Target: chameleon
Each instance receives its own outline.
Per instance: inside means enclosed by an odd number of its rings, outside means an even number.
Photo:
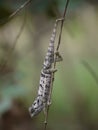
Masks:
[[[37,97],[35,99],[33,103],[29,109],[30,116],[33,117],[37,115],[43,110],[45,111],[45,108],[48,107],[46,106],[51,104],[50,98],[51,92],[51,87],[53,80],[53,72],[54,74],[57,70],[58,69],[54,69],[53,66],[54,61],[57,62],[62,60],[62,56],[58,53],[60,52],[54,52],[54,46],[56,35],[58,22],[64,20],[64,18],[60,18],[62,19],[56,19],[56,21],[54,25],[53,31],[51,36],[48,48],[43,65],[41,71],[39,85]]]

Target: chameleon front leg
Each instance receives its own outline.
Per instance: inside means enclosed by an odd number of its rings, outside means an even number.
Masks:
[[[54,54],[54,60],[57,62],[64,60],[63,59],[59,52],[57,50]],[[60,21],[66,20],[63,18],[59,18],[61,19],[56,19],[56,23],[58,23]]]
[[[47,74],[51,73],[55,73],[57,70],[58,69],[50,68],[52,69],[47,69],[42,71]]]
[[[54,61],[59,62],[63,60],[63,59],[59,52],[57,51],[53,54],[55,54],[54,60],[55,59]]]

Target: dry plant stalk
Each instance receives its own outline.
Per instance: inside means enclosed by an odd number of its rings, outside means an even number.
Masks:
[[[6,60],[4,62],[3,61],[1,65],[2,67],[1,66],[0,71],[1,69],[3,73],[5,70],[4,70],[6,63],[7,65],[8,60],[7,59],[9,59],[9,58],[14,50],[16,46],[18,40],[23,30],[25,25],[25,20],[26,22],[25,18],[26,20],[26,11],[25,13],[22,26],[21,27],[17,36],[16,37],[12,47],[10,47],[12,48],[8,50],[8,55]],[[0,20],[0,25],[4,24],[8,22],[13,18],[23,9],[29,4],[33,1],[32,0],[28,0],[26,1],[17,9],[9,16],[7,16],[9,17],[2,20]]]
[[[64,19],[61,21],[61,23],[60,32],[57,46],[56,51],[57,53],[58,51],[61,43],[61,39],[63,26],[65,19],[66,14],[68,6],[70,0],[67,0],[66,5],[65,3],[65,8],[64,13],[62,18]],[[50,106],[48,104],[47,109],[47,113],[45,121],[46,120],[47,121],[49,109]],[[52,88],[54,80],[53,80],[51,86],[51,93],[52,95]],[[47,126],[47,123],[45,123],[44,130],[46,130]],[[54,62],[54,70],[56,66],[56,60]],[[54,59],[56,59],[57,56],[56,54]],[[54,79],[54,72],[52,76],[53,78]],[[50,96],[51,99],[51,95]]]
[[[10,15],[8,16],[9,17],[2,20],[0,20],[0,25],[1,25],[8,22],[9,21],[13,18],[23,9],[32,2],[32,0],[28,0],[26,1],[18,8]]]
[[[20,28],[20,29],[14,41],[12,46],[8,51],[7,56],[3,62],[2,61],[0,70],[3,72],[5,72],[5,67],[8,62],[9,59],[15,49],[17,42],[19,38],[20,37],[25,25],[26,21],[26,10],[25,12],[22,25]]]

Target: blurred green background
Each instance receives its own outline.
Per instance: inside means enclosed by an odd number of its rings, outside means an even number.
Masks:
[[[66,0],[33,0],[31,4],[20,12],[20,13],[11,20],[7,22],[3,21],[22,4],[25,0],[18,1],[14,0],[0,0],[0,64],[0,130],[43,130],[44,115],[42,113],[32,119],[31,120],[30,116],[28,112],[28,108],[32,103],[37,95],[37,91],[39,83],[40,72],[42,65],[47,49],[54,23],[56,18],[58,18],[62,16]],[[55,75],[55,81],[53,86],[52,99],[52,104],[49,111],[48,125],[47,130],[98,130],[98,82],[97,78],[98,74],[98,15],[98,0],[70,0],[69,6],[67,11],[66,20],[64,24],[61,44],[60,48],[60,52],[63,57],[63,61],[57,64],[58,71]],[[60,29],[58,26],[56,44],[58,40],[58,36]]]

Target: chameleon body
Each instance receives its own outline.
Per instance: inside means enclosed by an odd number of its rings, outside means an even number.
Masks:
[[[52,74],[57,71],[55,70],[57,69],[52,69],[52,64],[54,63],[55,57],[54,59],[55,55],[54,50],[54,45],[56,34],[57,27],[58,23],[58,21],[65,20],[63,19],[57,19],[55,23],[51,38],[50,37],[50,41],[47,53],[46,54],[46,55],[43,65],[41,72],[39,86],[37,98],[35,99],[31,107],[29,107],[29,111],[31,116],[32,117],[38,114],[43,110],[44,110],[47,105],[50,105],[50,98],[51,90],[51,86],[53,79],[53,78]],[[58,54],[59,57],[61,58],[59,54],[60,53],[55,53]]]

